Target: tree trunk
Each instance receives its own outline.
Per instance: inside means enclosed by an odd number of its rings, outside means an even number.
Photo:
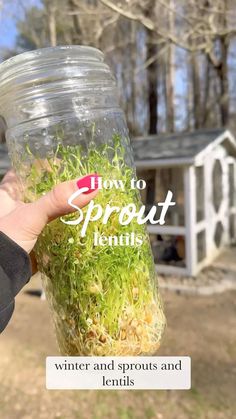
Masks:
[[[158,91],[157,93],[158,85],[158,81],[157,76],[158,72],[157,63],[155,60],[153,63],[149,65],[147,69],[148,87],[148,96],[149,118],[149,134],[156,134],[158,130]],[[148,30],[147,51],[147,60],[151,58],[157,54],[157,46],[153,43],[153,33]]]
[[[47,13],[48,17],[48,24],[49,34],[50,44],[53,48],[54,47],[57,45],[57,40],[56,21],[56,5],[54,1],[50,2],[48,2],[48,6],[47,9],[48,9]]]
[[[82,44],[82,32],[80,26],[79,19],[79,15],[75,13],[78,12],[78,7],[76,1],[72,0],[69,0],[68,2],[71,12],[76,14],[74,14],[72,15],[73,27],[73,31],[72,38],[73,44]]]
[[[193,52],[191,55],[191,67],[192,79],[193,99],[193,106],[194,124],[194,128],[198,130],[201,126],[201,101],[200,82],[199,69],[198,62],[196,56],[197,55]]]
[[[166,96],[165,100],[166,102],[166,123],[167,131],[170,132],[174,132],[175,128],[175,124],[174,99],[174,48],[173,44],[170,44],[168,50],[167,54],[166,71],[166,78],[165,82],[166,86],[165,90]]]
[[[130,30],[130,37],[131,41],[128,49],[129,58],[130,84],[130,97],[127,106],[127,112],[129,123],[129,127],[132,135],[136,135],[135,116],[135,111],[136,91],[135,80],[136,58],[136,23],[132,21],[129,22]]]
[[[148,134],[156,134],[158,131],[158,67],[157,60],[154,60],[147,68],[147,84],[148,100],[149,122],[149,129]],[[157,55],[157,51],[158,49],[156,41],[157,41],[156,36],[153,31],[147,29],[147,53],[146,60],[152,59],[152,58]],[[147,2],[145,16],[152,19],[155,15],[155,0],[151,0]]]
[[[221,41],[221,61],[216,70],[219,78],[220,86],[221,99],[220,99],[221,121],[222,126],[226,126],[228,124],[229,120],[229,92],[228,71],[228,62],[227,64],[228,56],[228,42],[226,38],[222,38]]]
[[[173,44],[169,42],[169,46],[167,51],[166,64],[165,90],[166,112],[166,126],[168,132],[174,132],[175,127],[174,97],[174,83],[175,69],[174,65],[175,57],[175,48]],[[170,33],[174,33],[174,14],[169,10],[168,17],[168,25]],[[171,9],[174,9],[174,4],[173,0],[169,0],[169,5]]]
[[[220,93],[220,109],[221,125],[224,126],[228,124],[229,122],[230,101],[229,96],[228,61],[229,39],[227,35],[218,36],[217,40],[219,43],[219,59],[214,59],[209,55],[212,64],[215,69],[219,81]],[[221,28],[227,30],[227,18],[228,4],[228,0],[223,0],[220,5],[219,24]]]
[[[209,110],[210,90],[211,70],[210,72],[211,66],[211,64],[208,56],[205,57],[206,65],[206,69],[204,73],[205,75],[205,80],[203,97],[202,108],[202,125],[203,127],[207,127],[208,123]]]

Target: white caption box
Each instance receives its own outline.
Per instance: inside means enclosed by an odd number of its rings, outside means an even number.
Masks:
[[[178,356],[166,357],[151,356],[147,357],[53,357],[51,356],[46,358],[46,389],[65,389],[112,390],[163,389],[173,389],[186,390],[191,388],[191,358],[187,356],[179,357]]]

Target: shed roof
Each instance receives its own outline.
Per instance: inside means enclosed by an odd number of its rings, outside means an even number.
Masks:
[[[7,148],[5,144],[0,144],[0,175],[6,174],[4,173],[9,169],[10,165],[10,160],[8,156]]]
[[[191,132],[180,133],[168,135],[155,135],[144,137],[139,137],[133,140],[132,143],[135,161],[137,163],[145,161],[169,161],[169,162],[173,161],[185,164],[193,163],[196,156],[205,150],[206,152],[210,145],[217,145],[224,142],[227,142],[229,153],[236,156],[236,141],[230,132],[225,129],[214,129],[210,130],[202,130]]]

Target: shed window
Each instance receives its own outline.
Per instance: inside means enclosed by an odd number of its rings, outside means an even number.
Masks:
[[[218,221],[216,224],[214,236],[214,241],[217,248],[219,248],[221,246],[222,242],[223,235],[224,229],[221,221]]]
[[[234,163],[230,163],[229,166],[229,201],[230,207],[234,207],[235,205],[235,168]]]
[[[183,236],[152,234],[150,234],[150,240],[152,248],[155,263],[157,264],[184,267],[186,267],[185,258],[185,237]]]
[[[152,206],[155,201],[155,176],[152,176],[154,177],[148,179],[146,183],[146,204],[150,206]]]
[[[206,255],[206,234],[205,229],[197,234],[197,261],[200,262],[205,259]]]
[[[229,225],[230,239],[232,240],[236,238],[236,218],[235,214],[231,214],[230,217]]]
[[[200,166],[195,168],[196,180],[196,216],[197,222],[201,221],[203,220],[205,215],[204,210],[204,170],[203,166]]]
[[[156,185],[155,187],[156,191],[155,198],[155,202],[163,202],[169,189],[173,194],[173,200],[177,204],[174,206],[169,208],[166,215],[165,220],[165,224],[171,226],[183,226],[185,222],[184,211],[184,182],[183,169],[178,167],[171,168],[161,168],[156,170]]]
[[[223,192],[222,175],[222,168],[221,163],[219,159],[217,159],[214,164],[212,175],[213,195],[213,204],[216,212],[218,212],[219,211],[223,196]]]
[[[142,201],[147,207],[148,211],[149,207],[153,205],[155,201],[155,177],[156,171],[153,169],[143,169],[141,170],[137,170],[137,175],[139,179],[142,179],[146,181],[146,188],[141,190],[140,191]]]

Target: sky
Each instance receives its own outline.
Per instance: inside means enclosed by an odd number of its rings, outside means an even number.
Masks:
[[[0,49],[8,48],[12,48],[14,47],[17,35],[16,20],[18,18],[23,17],[24,13],[23,8],[20,4],[27,5],[27,7],[36,6],[40,6],[41,0],[23,0],[19,1],[15,0],[2,0],[3,4],[2,11],[0,8]]]
[[[15,19],[12,15],[11,13],[7,13],[4,9],[0,14],[0,48],[11,48],[14,46],[16,38],[17,32],[15,21]]]

